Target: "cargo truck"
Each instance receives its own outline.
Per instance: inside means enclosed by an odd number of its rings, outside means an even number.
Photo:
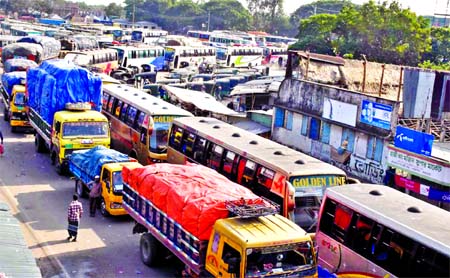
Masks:
[[[56,165],[56,169],[59,174],[67,173],[68,167],[67,157],[75,150],[88,149],[100,145],[110,148],[110,136],[108,119],[100,112],[101,106],[101,79],[88,71],[64,60],[50,60],[43,63],[37,68],[29,69],[27,73],[27,93],[29,108],[29,117],[31,126],[35,129],[35,147],[37,152],[44,152],[49,151],[52,164]]]
[[[128,214],[122,207],[122,192],[123,188],[122,169],[125,166],[131,169],[137,167],[143,167],[138,163],[136,159],[130,157],[117,151],[100,146],[97,146],[91,149],[75,151],[69,157],[69,169],[75,178],[75,192],[81,197],[86,197],[92,186],[88,183],[94,180],[95,175],[99,175],[102,188],[102,195],[100,203],[100,211],[103,216],[115,216]]]
[[[26,104],[25,91],[26,72],[10,72],[2,74],[2,80],[0,89],[4,105],[4,120],[9,122],[12,132],[16,132],[20,128],[31,128],[27,115],[28,107]]]
[[[183,264],[182,277],[315,277],[317,273],[315,254],[311,235],[295,224],[277,213],[278,206],[260,198],[247,189],[228,180],[213,170],[200,165],[176,165],[160,163],[130,170],[124,167],[123,174],[124,181],[123,204],[125,209],[136,222],[132,233],[141,233],[140,247],[141,261],[150,266],[156,266],[162,259],[171,254],[177,257]]]

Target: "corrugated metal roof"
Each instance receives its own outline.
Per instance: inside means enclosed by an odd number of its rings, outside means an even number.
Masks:
[[[309,53],[302,51],[291,51],[297,53],[297,55],[298,55],[304,58],[308,58],[308,55],[310,60],[314,60],[323,62],[331,64],[342,65],[346,64],[345,63],[345,61],[343,58],[339,57],[321,54],[313,53]]]
[[[31,252],[28,248],[21,230],[19,221],[12,215],[7,204],[0,202],[0,274],[2,274],[9,278],[42,278],[41,273]]]

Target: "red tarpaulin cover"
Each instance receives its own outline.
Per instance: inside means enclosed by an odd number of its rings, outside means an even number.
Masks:
[[[246,188],[229,180],[214,170],[201,165],[194,164],[182,165],[160,163],[133,169],[123,168],[122,173],[124,182],[128,184],[142,196],[150,201],[158,208],[181,225],[185,229],[201,240],[208,240],[215,220],[228,217],[228,212],[225,206],[225,201],[235,201],[244,199],[249,203],[258,203],[262,202],[259,197]]]

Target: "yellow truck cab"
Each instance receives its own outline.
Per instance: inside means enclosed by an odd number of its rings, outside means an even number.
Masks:
[[[102,145],[108,148],[110,147],[110,139],[109,124],[107,118],[100,112],[92,110],[81,110],[79,111],[73,109],[56,112],[54,115],[51,137],[51,143],[50,154],[53,165],[54,164],[59,168],[67,169],[67,155],[71,154],[74,150],[89,149],[95,146]]]
[[[122,206],[122,193],[123,187],[122,170],[124,166],[125,166],[131,169],[139,167],[142,167],[142,165],[135,161],[134,162],[130,162],[110,163],[104,164],[102,168],[100,178],[102,186],[102,198],[100,204],[100,211],[103,216],[108,216],[110,215],[115,216],[128,214]]]
[[[291,221],[280,215],[274,215],[262,216],[255,218],[246,218],[238,217],[221,219],[216,222],[209,241],[205,264],[205,268],[212,276],[225,278],[238,277],[269,277],[273,276],[280,277],[316,277],[317,268],[312,239],[308,233]]]
[[[21,85],[15,85],[12,90],[10,100],[7,119],[8,117],[11,128],[11,131],[14,132],[19,128],[31,128],[28,118],[27,114],[28,110],[26,103],[25,86]]]

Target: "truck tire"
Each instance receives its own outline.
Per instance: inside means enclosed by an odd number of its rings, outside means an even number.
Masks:
[[[140,243],[140,250],[141,258],[142,262],[148,266],[155,266],[158,260],[158,252],[159,242],[149,233],[145,233],[141,236]]]
[[[4,121],[9,121],[8,111],[5,107],[4,109],[4,113],[3,111],[4,115]]]
[[[41,153],[43,153],[47,151],[43,138],[37,133],[35,135],[35,146],[36,152]]]
[[[55,165],[55,168],[58,175],[64,175],[65,173],[63,165],[60,162],[60,158],[59,160],[58,154],[56,150],[53,150],[51,153],[51,161],[52,165]]]
[[[106,203],[104,199],[105,198],[101,198],[100,207],[100,211],[103,216],[106,217],[110,216],[110,215],[107,209],[106,208]]]
[[[86,198],[87,197],[86,190],[84,188],[83,184],[80,180],[76,179],[75,184],[75,191],[78,196],[82,198]]]

